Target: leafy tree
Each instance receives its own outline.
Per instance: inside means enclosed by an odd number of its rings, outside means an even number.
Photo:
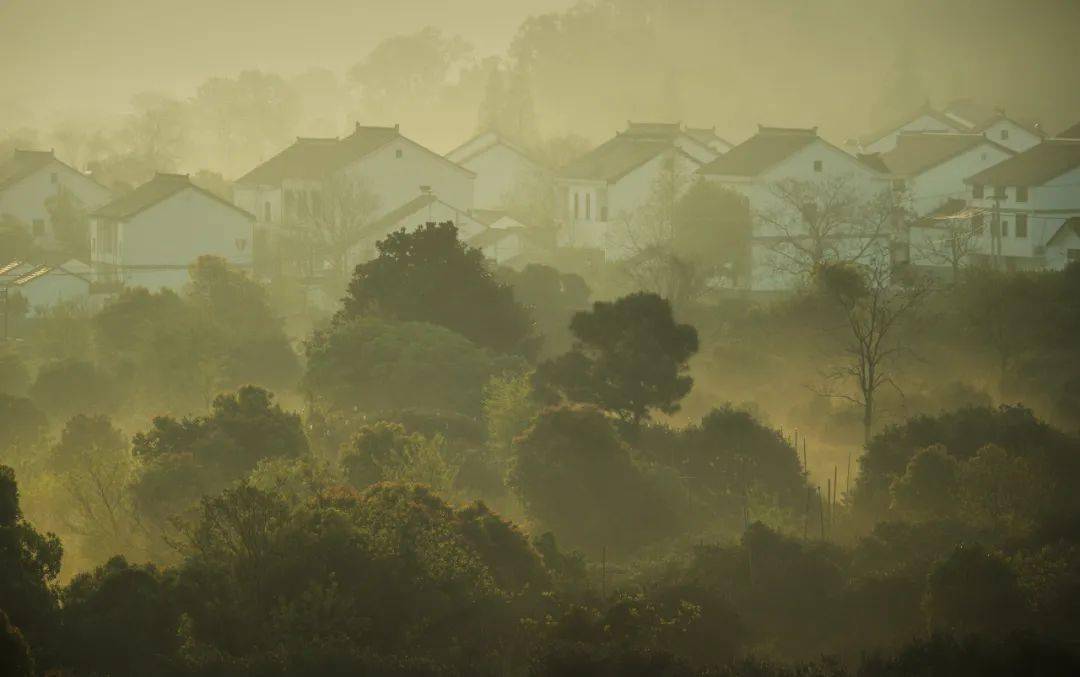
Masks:
[[[485,387],[483,404],[484,418],[487,424],[487,445],[494,455],[506,465],[512,457],[512,445],[515,438],[527,429],[539,412],[539,407],[533,398],[531,374],[527,372],[511,373],[493,376]]]
[[[358,489],[383,481],[425,484],[443,496],[450,495],[460,466],[460,459],[454,458],[444,438],[439,435],[428,438],[416,433],[408,434],[400,424],[384,422],[380,422],[361,428],[353,437],[347,448],[342,453],[342,464],[348,481]]]
[[[29,399],[0,395],[0,450],[10,462],[20,465],[31,462],[37,451],[44,448],[48,434],[48,419]]]
[[[131,518],[129,486],[135,470],[128,442],[106,416],[91,417],[80,414],[67,421],[58,443],[52,449],[49,460],[49,468],[60,481],[66,505],[64,512],[66,525],[83,540],[83,551],[99,555],[121,551],[130,547],[134,524]]]
[[[66,664],[97,674],[159,674],[166,671],[178,648],[178,600],[172,587],[174,576],[160,571],[150,564],[141,566],[129,564],[123,557],[117,556],[90,572],[78,574],[62,591],[62,651]]]
[[[13,677],[32,677],[36,676],[35,664],[29,646],[20,630],[11,623],[6,613],[0,609],[0,665],[4,665],[4,674]]]
[[[32,381],[30,372],[24,360],[16,351],[0,348],[0,395],[5,395],[13,397],[24,397]]]
[[[399,322],[370,317],[335,323],[328,329],[315,332],[306,346],[307,366],[303,386],[335,408],[374,411],[412,408],[454,412],[475,416],[480,410],[483,387],[492,376],[510,370],[521,370],[520,359],[494,355],[448,329],[421,322]]]
[[[965,634],[978,634],[1001,635],[1022,625],[1027,612],[1025,602],[1018,585],[1017,576],[1005,560],[977,545],[962,545],[933,569],[929,575],[923,604],[929,628]]]
[[[514,298],[528,308],[536,323],[539,332],[543,338],[542,352],[547,355],[559,354],[571,348],[572,336],[569,331],[569,323],[574,314],[587,308],[590,290],[583,278],[574,273],[563,273],[549,266],[538,264],[529,264],[520,271],[505,267],[498,270],[497,275],[501,281],[511,286]]]
[[[30,397],[38,407],[47,412],[57,421],[65,421],[78,414],[94,415],[101,414],[111,414],[116,411],[121,399],[120,388],[111,376],[90,362],[74,359],[68,359],[46,365],[41,368],[29,392]]]
[[[965,518],[976,524],[992,526],[1002,533],[1015,533],[1025,531],[1031,527],[1039,514],[1043,503],[1042,491],[1039,484],[1048,483],[1024,458],[1011,455],[1000,446],[989,444],[983,447],[959,468],[959,501]]]
[[[563,397],[572,401],[593,403],[616,414],[636,426],[654,409],[670,414],[679,410],[679,402],[691,389],[693,380],[687,373],[687,361],[698,349],[697,333],[693,326],[675,323],[670,304],[653,293],[635,293],[612,302],[596,302],[592,311],[575,314],[570,327],[576,339],[574,349],[560,357],[541,364],[536,371],[535,382],[540,393],[549,399]]]
[[[61,187],[54,196],[47,198],[45,204],[56,239],[62,244],[68,254],[81,259],[88,259],[90,254],[89,229],[89,220],[86,211],[78,197],[71,192]]]
[[[19,502],[19,494],[14,472],[10,467],[0,465],[0,606],[15,627],[19,628],[32,648],[46,647],[55,627],[56,600],[53,587],[60,572],[62,549],[59,539],[53,534],[41,534],[23,519]],[[44,666],[44,657],[39,654],[35,657]]]
[[[497,282],[486,267],[482,253],[465,245],[457,239],[457,230],[452,222],[437,224],[425,224],[413,232],[398,231],[377,244],[378,257],[357,267],[336,321],[340,324],[354,318],[373,315],[392,320],[426,322],[444,327],[460,334],[478,345],[502,352],[531,352],[534,342],[532,321],[524,307],[515,301],[511,288]]]
[[[619,438],[612,424],[600,411],[593,409],[556,408],[545,411],[516,442],[517,458],[510,475],[510,484],[522,501],[529,516],[575,548],[588,548],[594,555],[604,546],[610,546],[614,552],[625,553],[673,532],[677,524],[668,500],[633,461],[629,450]]]
[[[917,518],[928,519],[947,517],[957,510],[957,496],[960,484],[960,466],[954,457],[940,444],[926,447],[915,454],[909,462],[903,475],[898,476],[892,483],[890,489],[894,509]]]

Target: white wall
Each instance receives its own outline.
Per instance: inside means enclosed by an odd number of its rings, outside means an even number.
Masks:
[[[52,240],[55,235],[46,205],[49,199],[56,196],[60,189],[68,191],[76,198],[84,211],[90,212],[111,200],[111,193],[103,186],[54,159],[43,168],[0,192],[0,215],[9,214],[19,219],[33,232],[34,222],[40,220],[45,232],[36,239]]]
[[[19,287],[13,288],[27,300],[32,312],[40,312],[53,305],[64,302],[85,300],[89,300],[90,285],[89,281],[74,275],[60,268],[54,270]]]
[[[896,147],[899,133],[905,131],[961,131],[960,125],[950,126],[930,115],[922,115],[906,123],[879,139],[862,147],[865,153],[883,153],[892,150]]]
[[[401,206],[417,196],[422,185],[430,186],[439,199],[462,210],[473,209],[474,177],[470,172],[402,137],[398,137],[345,169],[346,176],[361,182],[378,197],[378,208],[372,218],[377,218]]]
[[[501,209],[505,207],[506,199],[516,187],[530,181],[541,181],[545,174],[542,169],[513,149],[500,143],[485,150],[464,162],[463,166],[476,174],[473,207],[480,209]]]
[[[970,196],[971,188],[964,180],[1011,157],[1010,153],[992,144],[986,143],[969,150],[906,181],[906,186],[911,199],[911,206],[917,215],[922,216],[939,207],[947,201],[954,198],[967,200]]]
[[[487,228],[473,219],[469,214],[453,206],[438,200],[428,205],[400,218],[390,227],[363,239],[349,249],[346,263],[350,269],[356,265],[373,259],[376,255],[376,243],[391,233],[403,229],[410,233],[428,222],[438,223],[452,221],[458,229],[458,239],[465,242]]]
[[[1040,143],[1042,139],[1037,135],[1029,131],[1025,128],[1008,119],[999,119],[984,130],[985,135],[990,139],[1017,152],[1022,152]]]
[[[188,188],[120,223],[118,231],[118,256],[114,259],[101,250],[91,251],[94,262],[115,263],[123,267],[122,273],[125,283],[146,286],[150,288],[168,287],[177,289],[187,282],[186,267],[203,254],[218,256],[235,265],[245,267],[252,265],[253,223],[248,216],[192,188]],[[159,268],[159,270],[134,270],[130,266]],[[96,230],[104,224],[100,222],[95,225],[95,238],[100,242]]]

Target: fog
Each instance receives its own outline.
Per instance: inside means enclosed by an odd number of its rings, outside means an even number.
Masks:
[[[0,0],[0,675],[733,676],[1080,675],[1080,110],[1080,3],[1048,0],[601,0],[313,1]]]

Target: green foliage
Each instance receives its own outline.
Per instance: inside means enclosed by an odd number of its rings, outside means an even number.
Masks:
[[[429,438],[417,433],[408,434],[400,423],[378,422],[362,428],[355,434],[341,455],[341,463],[347,480],[355,488],[362,489],[382,481],[423,484],[443,496],[448,496],[452,492],[461,462],[450,450],[444,438],[440,434]]]
[[[48,434],[48,419],[29,399],[0,395],[0,451],[7,462],[21,466],[33,462],[35,453],[44,447]]]
[[[1027,608],[1014,571],[1004,559],[978,545],[960,545],[930,572],[923,604],[929,628],[965,634],[981,634],[1000,635],[1023,625],[1027,613]]]
[[[136,525],[131,513],[129,485],[134,475],[135,467],[128,443],[122,433],[104,416],[89,417],[81,414],[70,419],[65,426],[59,441],[53,448],[49,457],[48,467],[62,486],[62,511],[68,528],[81,538],[83,555],[101,558],[113,553],[126,551],[131,545]]]
[[[32,381],[30,371],[25,361],[16,351],[0,347],[0,395],[19,397],[25,396]]]
[[[14,472],[10,467],[0,465],[0,606],[15,627],[19,629],[32,647],[45,646],[55,628],[56,600],[53,587],[59,574],[63,550],[59,539],[53,534],[41,534],[23,519],[19,504],[19,494]]]
[[[957,498],[960,481],[960,465],[941,444],[926,447],[915,454],[909,462],[903,475],[898,476],[891,484],[892,508],[902,513],[923,519],[947,517],[957,509]]]
[[[0,665],[4,666],[4,674],[10,677],[32,677],[36,674],[35,665],[29,646],[20,630],[11,624],[7,614],[0,610]]]
[[[475,345],[465,338],[445,328],[421,322],[402,322],[372,318],[363,318],[345,322],[337,322],[329,329],[316,332],[307,343],[306,351],[308,364],[304,387],[336,409],[371,412],[400,409],[422,409],[460,413],[473,416],[480,413],[483,387],[493,375],[520,368],[520,359],[509,356],[497,356]]]
[[[498,279],[512,288],[514,298],[528,309],[534,319],[538,331],[543,338],[542,351],[544,355],[557,355],[571,348],[573,338],[569,330],[570,320],[575,313],[586,309],[591,291],[582,276],[572,273],[563,273],[549,266],[538,264],[529,264],[520,271],[509,268],[500,268],[497,272]]]
[[[42,366],[29,392],[29,398],[55,421],[65,421],[78,414],[94,415],[115,413],[122,399],[121,388],[111,376],[90,362],[73,359],[67,359]]]
[[[533,398],[532,383],[532,374],[528,372],[509,373],[493,376],[485,387],[483,404],[484,418],[487,424],[487,446],[491,451],[505,466],[512,458],[512,444],[515,438],[527,429],[539,412],[539,406]]]
[[[541,395],[550,399],[565,398],[572,401],[592,403],[617,414],[625,420],[638,424],[654,409],[669,414],[679,410],[679,402],[691,389],[693,380],[688,374],[687,360],[699,349],[697,331],[690,325],[675,323],[669,303],[655,294],[635,293],[611,303],[596,302],[591,312],[576,313],[571,323],[571,329],[577,341],[573,351],[538,366],[534,381]]]
[[[510,476],[510,483],[522,501],[529,516],[545,529],[550,529],[572,547],[586,549],[595,556],[604,545],[619,553],[626,553],[675,532],[679,528],[668,499],[632,460],[629,450],[619,438],[611,422],[599,410],[560,408],[545,411],[515,443],[517,458]]]
[[[482,253],[465,245],[457,239],[457,230],[452,222],[437,224],[425,224],[411,233],[403,230],[392,234],[377,244],[378,254],[376,259],[357,266],[336,320],[338,324],[348,323],[350,319],[374,315],[385,319],[412,322],[424,322],[444,327],[465,337],[477,345],[501,352],[531,353],[534,349],[533,323],[526,309],[515,300],[511,288],[496,281],[486,266]]]
[[[690,186],[677,202],[673,216],[672,252],[677,256],[705,268],[710,276],[721,277],[733,283],[743,279],[749,274],[749,249],[751,221],[748,201],[741,194],[711,182],[700,180]]]
[[[1025,458],[1011,455],[999,446],[988,444],[964,463],[960,471],[960,501],[965,518],[973,523],[992,527],[1006,534],[1026,533],[1032,526],[1043,506],[1042,491],[1038,483],[1043,479]]]

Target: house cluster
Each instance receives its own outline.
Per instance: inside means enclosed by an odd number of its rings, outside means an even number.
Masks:
[[[812,128],[760,127],[752,137],[733,145],[709,129],[678,124],[629,122],[624,130],[562,167],[551,167],[528,149],[494,132],[481,133],[443,156],[406,137],[398,127],[359,126],[342,138],[302,138],[236,180],[231,201],[197,186],[184,174],[163,174],[119,197],[48,152],[18,151],[0,170],[0,217],[20,221],[43,246],[57,237],[49,204],[64,192],[89,214],[89,261],[0,261],[0,281],[41,304],[126,285],[178,288],[184,284],[188,264],[199,255],[213,254],[246,268],[297,246],[288,235],[321,221],[333,235],[338,263],[348,267],[376,256],[376,243],[391,232],[429,222],[454,221],[461,238],[498,264],[519,267],[532,262],[624,260],[634,257],[642,214],[665,188],[676,196],[695,182],[710,182],[741,194],[750,210],[749,275],[736,284],[750,290],[781,291],[800,283],[791,265],[812,250],[857,260],[879,259],[938,271],[984,261],[1015,269],[1061,268],[1080,257],[1080,125],[1050,137],[1038,124],[961,100],[940,110],[927,106],[879,132],[836,146]],[[844,205],[890,204],[884,216],[872,217],[867,209],[839,210]],[[315,276],[329,263],[315,260],[306,272]]]

